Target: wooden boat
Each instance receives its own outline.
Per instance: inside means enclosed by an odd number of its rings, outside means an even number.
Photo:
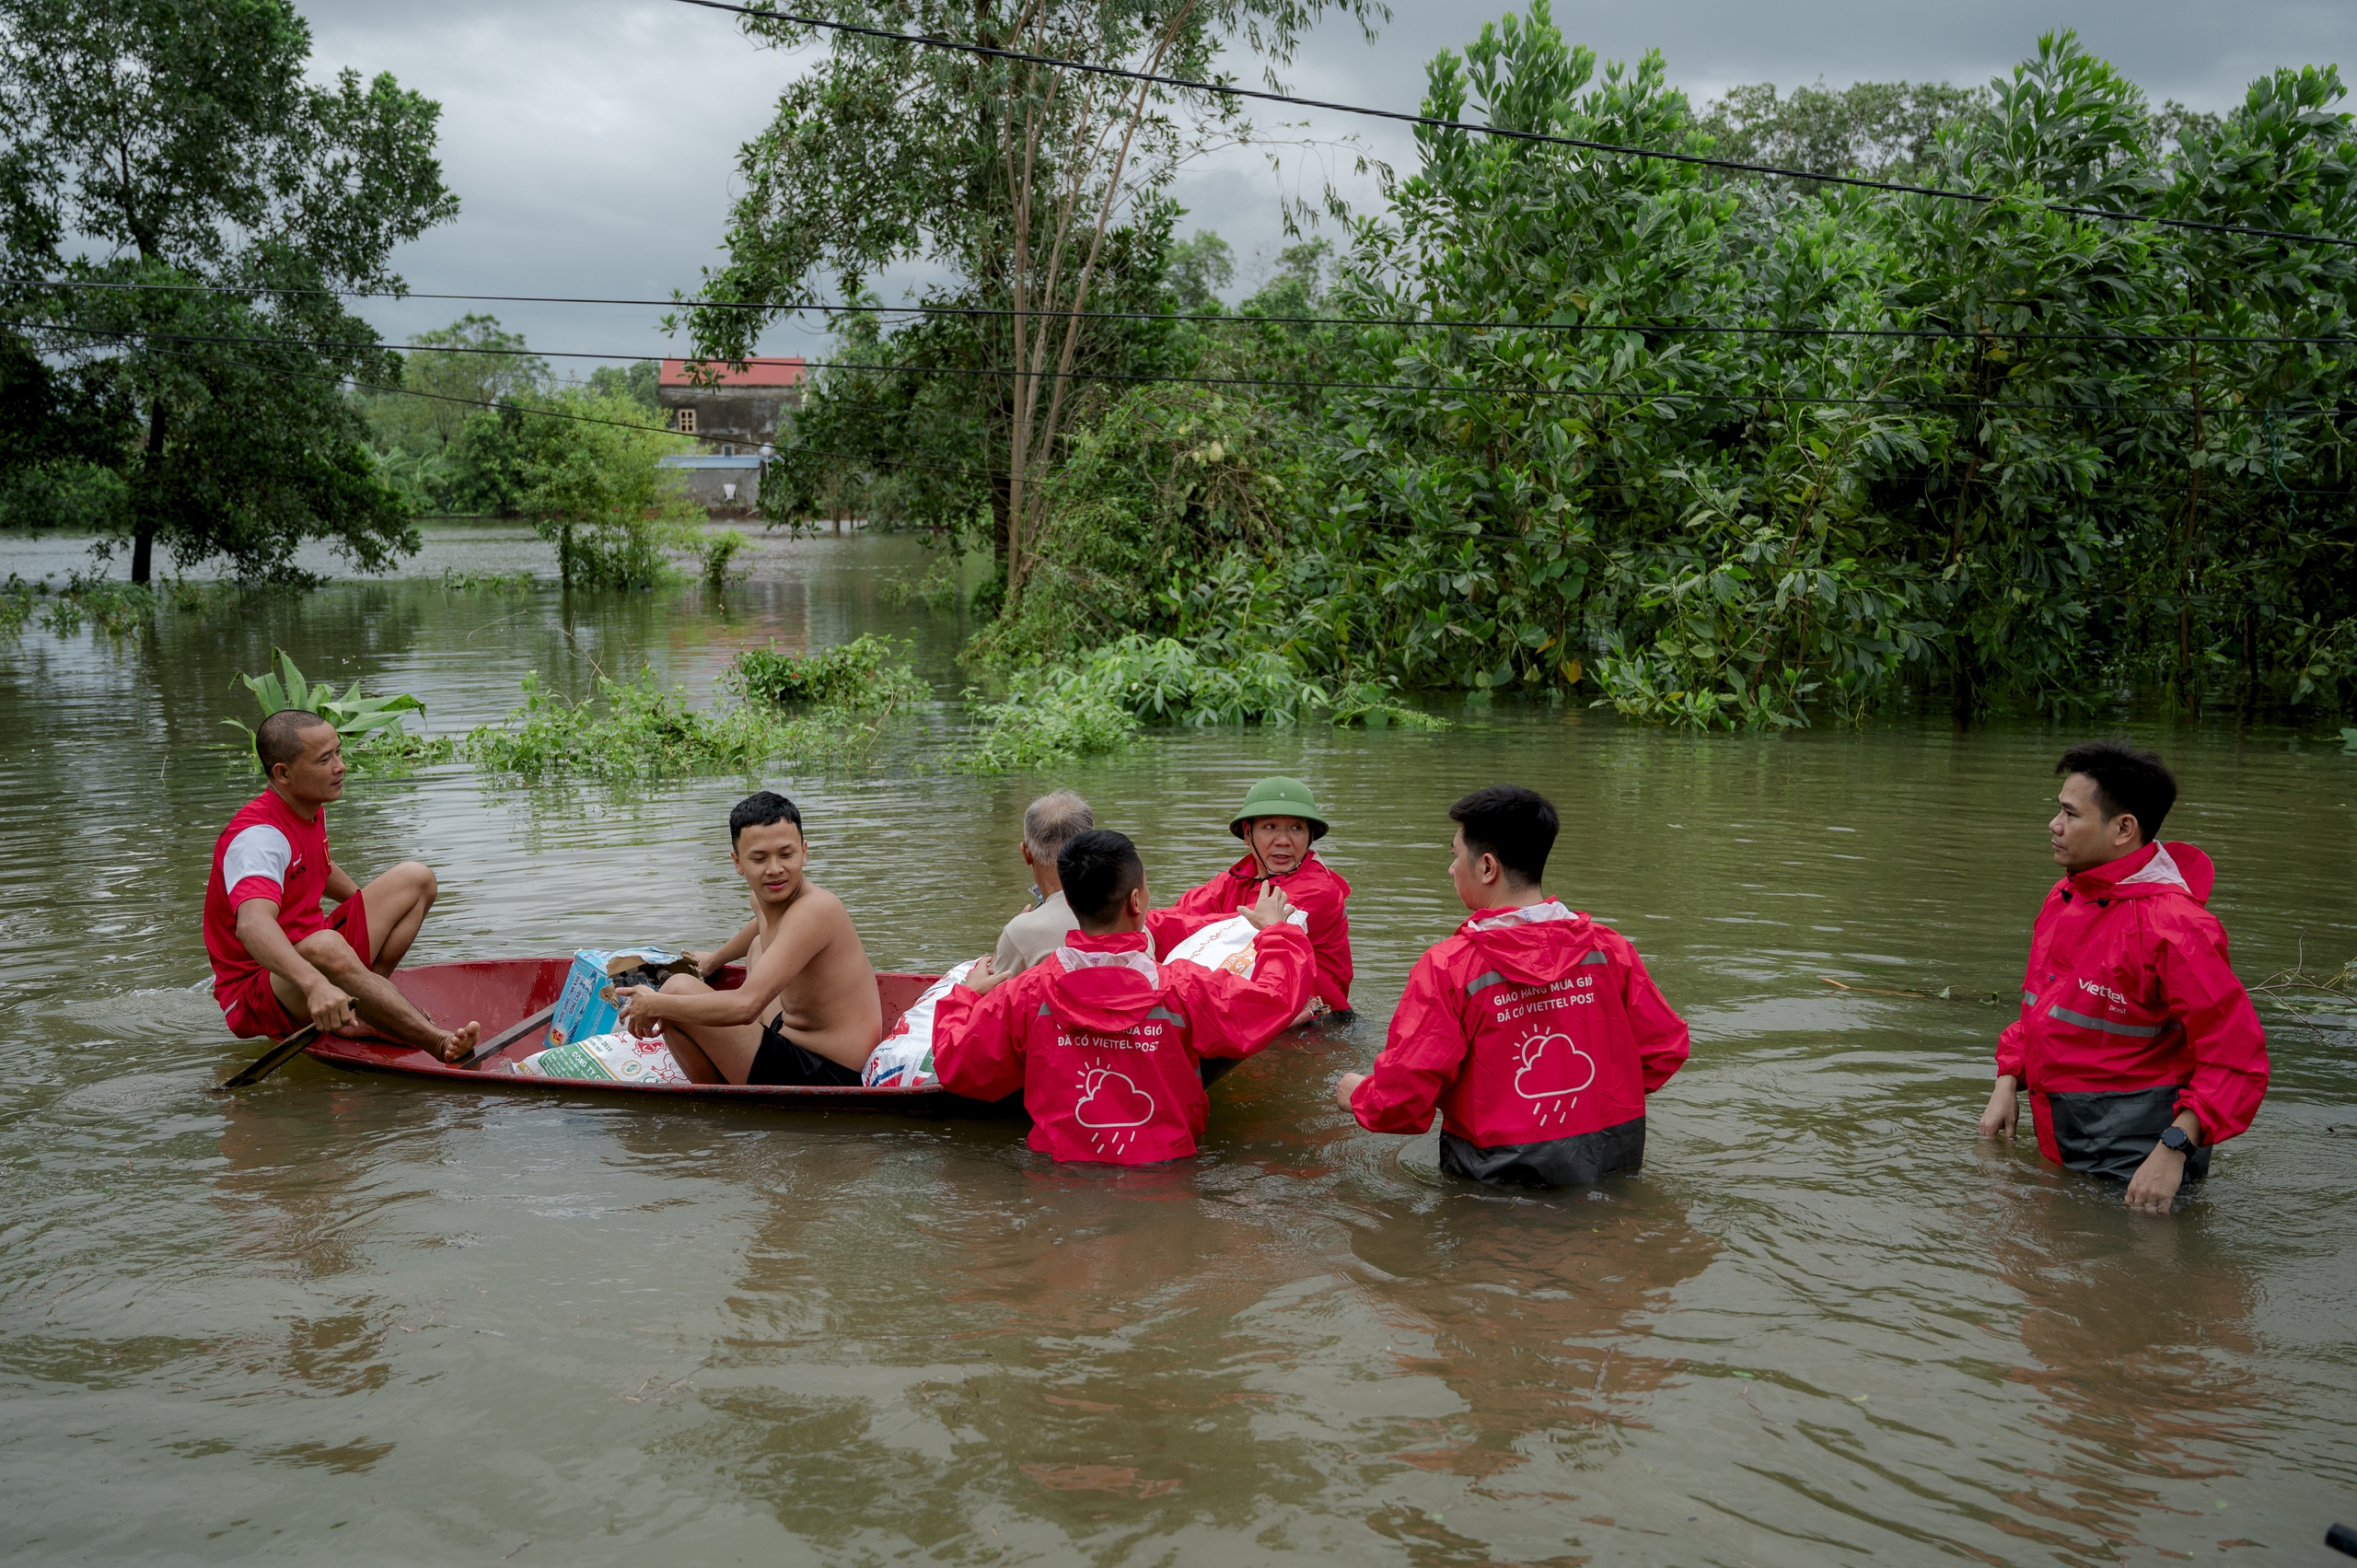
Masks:
[[[445,1063],[428,1051],[372,1037],[326,1036],[309,1046],[305,1054],[330,1066],[428,1079],[454,1087],[668,1096],[769,1102],[786,1100],[820,1103],[835,1109],[865,1106],[911,1110],[970,1104],[936,1086],[898,1087],[632,1084],[513,1074],[509,1065],[546,1047],[549,1020],[544,1015],[557,998],[571,961],[566,957],[441,963],[397,970],[391,977],[396,986],[428,1016],[446,1026],[476,1020],[486,1042],[512,1034],[491,1052],[466,1065]],[[937,976],[881,972],[877,977],[887,1030]],[[743,978],[742,967],[732,966],[714,982],[719,989],[733,989]]]
[[[467,1064],[449,1063],[424,1051],[373,1037],[325,1036],[308,1047],[305,1054],[328,1065],[348,1070],[395,1074],[462,1088],[676,1097],[935,1113],[988,1107],[935,1086],[899,1087],[638,1084],[513,1074],[508,1066],[547,1046],[548,1012],[557,998],[571,961],[566,957],[452,962],[397,970],[391,977],[396,986],[428,1016],[447,1027],[473,1019],[482,1025],[483,1040],[498,1047]],[[888,971],[876,976],[887,1031],[938,976]],[[718,989],[732,989],[743,980],[742,966],[731,966],[714,981]],[[1216,1059],[1204,1063],[1206,1083],[1224,1074],[1234,1063]]]

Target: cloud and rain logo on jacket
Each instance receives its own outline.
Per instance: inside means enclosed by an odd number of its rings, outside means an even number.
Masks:
[[[1538,1033],[1527,1037],[1517,1049],[1518,1068],[1513,1080],[1515,1094],[1533,1102],[1554,1100],[1560,1103],[1537,1107],[1540,1122],[1567,1116],[1575,1102],[1575,1096],[1594,1084],[1597,1063],[1565,1033]]]

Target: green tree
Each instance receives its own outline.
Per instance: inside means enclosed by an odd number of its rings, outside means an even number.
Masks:
[[[591,372],[586,382],[586,389],[597,397],[627,398],[650,412],[659,413],[659,366],[655,360],[638,360],[624,366],[600,366]]]
[[[1232,248],[1213,231],[1202,230],[1189,239],[1172,242],[1166,254],[1165,282],[1177,309],[1196,314],[1219,308],[1219,291],[1232,285],[1236,271]]]
[[[417,333],[414,348],[401,355],[400,392],[374,392],[363,400],[378,445],[388,452],[400,448],[423,456],[442,453],[453,444],[463,426],[485,411],[476,405],[522,399],[549,389],[553,382],[547,362],[529,352],[524,336],[504,330],[495,317],[470,312],[447,328]]]
[[[924,260],[955,280],[936,296],[1005,313],[970,321],[956,365],[970,370],[969,417],[997,450],[984,495],[1007,586],[1019,592],[1044,479],[1059,459],[1066,421],[1082,400],[1074,372],[1125,368],[1137,334],[1084,319],[1077,312],[1136,308],[1159,296],[1168,226],[1175,214],[1162,195],[1182,162],[1213,142],[1247,132],[1234,100],[1006,60],[832,33],[828,58],[784,90],[773,123],[740,155],[741,196],[730,218],[728,264],[703,280],[704,298],[779,307],[809,301],[816,282],[832,274],[847,297],[888,264]],[[1048,56],[1198,78],[1215,68],[1221,50],[1240,46],[1275,64],[1289,58],[1306,27],[1331,9],[1368,23],[1385,14],[1376,0],[1215,0],[1171,8],[1154,0],[900,0],[881,8],[829,0],[825,13],[932,36]],[[699,357],[745,359],[772,310],[700,309],[690,314]],[[746,22],[755,40],[784,48],[814,42],[812,29],[779,18]]]
[[[542,412],[520,419],[520,505],[542,537],[557,543],[562,580],[568,586],[644,587],[663,579],[669,572],[666,551],[692,547],[704,514],[683,495],[677,475],[660,466],[661,458],[688,450],[693,442],[662,430],[658,419],[631,400],[601,397],[569,389],[538,404]]]
[[[366,82],[347,69],[324,87],[307,81],[311,35],[288,0],[0,0],[0,123],[6,134],[0,226],[9,277],[14,310],[31,343],[79,368],[138,411],[139,439],[114,459],[127,475],[133,579],[146,582],[159,540],[182,563],[223,556],[243,575],[290,575],[293,552],[307,540],[329,540],[366,570],[416,544],[407,508],[377,472],[361,414],[338,382],[390,378],[394,368],[371,331],[331,295],[268,291],[398,289],[388,263],[393,248],[456,213],[433,154],[437,106],[382,75]]]

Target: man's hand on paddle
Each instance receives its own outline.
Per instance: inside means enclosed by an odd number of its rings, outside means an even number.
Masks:
[[[308,1010],[308,1020],[324,1034],[344,1029],[354,1022],[355,1015],[353,997],[314,970],[314,982],[305,988],[305,998]]]
[[[1239,910],[1239,913],[1257,930],[1262,930],[1283,922],[1292,912],[1292,908],[1280,889],[1272,882],[1264,884],[1259,899],[1251,905]]]

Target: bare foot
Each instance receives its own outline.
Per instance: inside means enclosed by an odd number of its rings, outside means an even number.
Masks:
[[[475,1049],[481,1035],[480,1023],[470,1020],[463,1028],[451,1034],[444,1043],[441,1053],[444,1061],[454,1063],[468,1055]]]

